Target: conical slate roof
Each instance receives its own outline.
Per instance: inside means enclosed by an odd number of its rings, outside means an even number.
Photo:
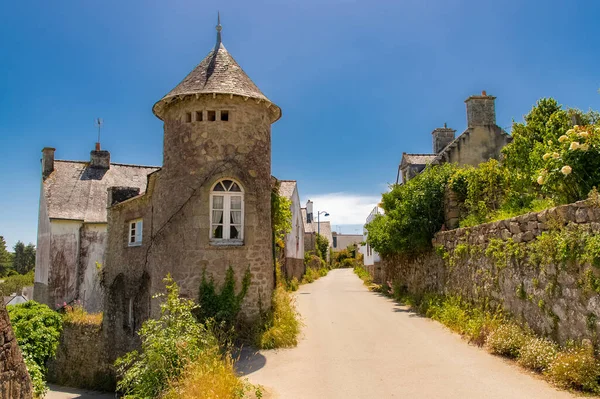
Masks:
[[[226,94],[242,96],[264,101],[275,106],[274,121],[280,118],[281,110],[266,97],[248,76],[230,54],[220,41],[220,24],[217,28],[218,32],[217,43],[214,49],[172,90],[153,106],[153,111],[161,120],[163,104],[179,96],[202,94]]]

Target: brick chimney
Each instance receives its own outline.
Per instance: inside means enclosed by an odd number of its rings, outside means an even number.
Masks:
[[[467,126],[469,127],[495,125],[496,124],[495,109],[495,101],[496,97],[487,95],[487,94],[484,90],[480,96],[471,96],[465,100],[467,113]]]
[[[102,169],[110,169],[110,155],[109,151],[105,151],[100,149],[100,143],[96,143],[95,150],[91,151],[90,167]]]
[[[42,151],[42,174],[44,178],[50,175],[54,169],[55,148],[45,147]]]
[[[456,130],[450,128],[449,129],[445,123],[443,128],[437,128],[432,132],[433,144],[433,151],[436,155],[445,148],[448,144],[454,140]]]

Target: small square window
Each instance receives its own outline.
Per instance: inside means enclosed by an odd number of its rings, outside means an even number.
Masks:
[[[216,111],[209,111],[211,110],[207,111],[207,120],[210,121],[216,121]]]
[[[196,121],[203,121],[203,111],[197,111],[196,114]]]
[[[141,246],[142,242],[143,222],[142,218],[137,220],[129,221],[129,227],[128,246]]]
[[[191,123],[192,121],[192,114],[191,112],[187,112],[185,116],[185,122],[187,123]]]
[[[222,110],[220,113],[220,120],[223,121],[229,121],[229,111],[227,110]]]

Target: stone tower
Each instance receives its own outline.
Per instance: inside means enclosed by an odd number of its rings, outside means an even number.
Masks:
[[[117,353],[135,346],[135,331],[144,319],[159,314],[158,304],[150,299],[153,294],[164,289],[163,278],[169,273],[180,286],[182,295],[196,300],[203,271],[214,278],[217,286],[223,281],[228,267],[232,266],[239,282],[248,267],[251,272],[251,285],[244,301],[242,312],[249,317],[257,316],[260,306],[269,307],[274,286],[274,275],[271,221],[271,125],[281,117],[281,110],[262,93],[231,56],[222,43],[219,22],[215,48],[178,85],[154,105],[153,113],[164,122],[164,145],[163,168],[149,176],[147,192],[129,199],[126,187],[114,187],[109,195],[109,232],[105,279],[108,289],[105,308],[105,329],[112,337]]]

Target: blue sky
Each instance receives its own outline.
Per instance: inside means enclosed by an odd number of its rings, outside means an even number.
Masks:
[[[360,224],[387,184],[394,181],[401,152],[430,152],[432,130],[446,122],[460,133],[465,127],[464,99],[483,90],[496,96],[497,124],[509,130],[512,120],[521,120],[539,97],[551,96],[571,107],[600,109],[600,38],[597,32],[598,1],[481,1],[333,1],[329,0],[259,1],[164,1],[138,0],[97,2],[64,0],[2,2],[0,9],[0,230],[11,246],[18,240],[35,243],[40,182],[40,150],[45,146],[55,146],[57,159],[87,160],[96,139],[94,117],[104,118],[102,145],[116,162],[160,165],[162,161],[162,124],[151,112],[151,106],[175,85],[210,51],[215,41],[216,11],[221,10],[224,44],[263,92],[283,109],[283,118],[273,126],[273,175],[285,179],[298,179],[302,199],[314,199],[316,209],[328,209],[333,226]],[[348,226],[346,233],[355,233],[356,226]]]

